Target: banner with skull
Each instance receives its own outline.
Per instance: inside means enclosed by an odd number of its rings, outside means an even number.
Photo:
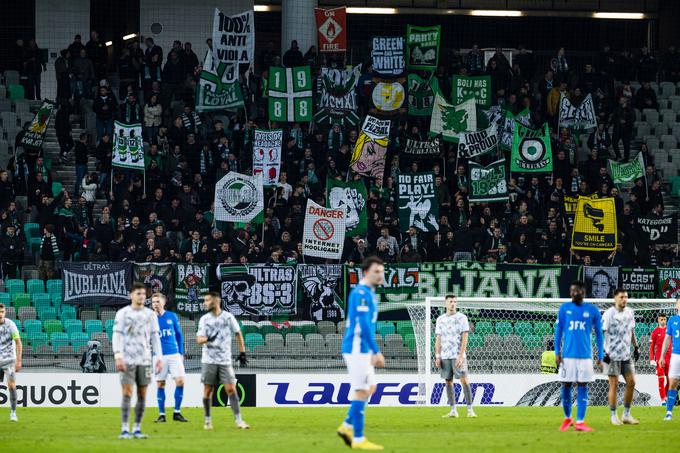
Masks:
[[[256,316],[295,315],[297,311],[297,276],[296,267],[292,265],[276,264],[258,264],[254,265],[219,265],[217,269],[217,275],[221,283],[222,308],[236,316]]]

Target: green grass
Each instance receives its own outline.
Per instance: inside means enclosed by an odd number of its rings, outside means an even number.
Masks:
[[[2,451],[12,452],[67,451],[107,452],[118,451],[196,451],[201,452],[224,451],[265,453],[270,452],[342,452],[348,450],[334,432],[346,412],[346,408],[243,408],[244,418],[254,427],[247,432],[235,429],[229,408],[213,408],[214,431],[202,431],[202,409],[185,409],[184,414],[191,421],[185,425],[170,421],[162,426],[153,423],[157,410],[148,411],[143,427],[150,440],[118,440],[119,414],[117,409],[70,408],[66,409],[19,409],[19,424],[9,424],[7,408],[0,411],[0,443]],[[562,420],[561,408],[477,408],[478,419],[441,419],[446,408],[367,408],[366,436],[371,440],[385,445],[387,451],[395,452],[484,451],[535,451],[548,452],[571,451],[670,451],[678,438],[679,421],[663,422],[664,409],[660,407],[634,408],[633,414],[641,420],[641,425],[615,427],[609,424],[609,410],[603,407],[589,409],[587,420],[596,431],[592,433],[558,432],[557,428]]]

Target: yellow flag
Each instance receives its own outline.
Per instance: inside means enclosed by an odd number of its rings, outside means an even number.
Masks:
[[[610,251],[616,249],[617,239],[617,228],[615,204],[614,198],[608,198],[596,199],[588,197],[579,197],[576,209],[571,248],[575,250]]]

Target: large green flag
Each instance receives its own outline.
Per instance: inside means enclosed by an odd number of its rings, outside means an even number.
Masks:
[[[346,227],[346,237],[352,237],[358,235],[365,235],[367,228],[367,193],[366,188],[362,181],[352,181],[346,182],[333,179],[327,179],[327,207],[337,209],[341,209],[345,211]]]
[[[609,160],[609,164],[611,176],[614,183],[619,184],[632,181],[645,175],[645,168],[644,157],[640,151],[634,160],[626,163]]]
[[[550,136],[547,123],[544,124],[542,128],[535,130],[530,129],[515,121],[514,127],[512,148],[511,151],[511,164],[510,168],[511,172],[527,173],[530,172],[552,172],[553,168],[553,161]]]
[[[273,121],[286,122],[308,122],[312,120],[312,80],[309,66],[288,68],[276,67],[269,67],[268,100],[269,119]]]
[[[240,107],[244,107],[244,103],[238,76],[238,65],[233,65],[213,59],[213,53],[208,51],[205,58],[196,88],[196,95],[195,108],[197,112],[207,112],[221,110],[235,110]]]
[[[435,70],[438,64],[439,48],[441,32],[441,25],[421,27],[411,25],[407,25],[406,44],[406,64],[408,69],[417,70]]]
[[[442,135],[444,141],[458,142],[459,136],[462,132],[477,130],[477,116],[476,107],[474,99],[469,99],[457,105],[453,105],[447,102],[440,93],[436,93],[435,100],[432,110],[429,135],[434,136]]]
[[[485,107],[491,106],[492,101],[491,76],[472,76],[454,75],[452,78],[452,103],[460,103],[465,100],[473,97],[478,105]]]
[[[438,83],[438,79],[433,75],[426,79],[422,78],[415,74],[408,74],[408,114],[414,116],[430,116],[432,112],[432,108],[434,101],[435,95],[439,90]]]
[[[472,161],[469,162],[469,178],[471,190],[470,189],[469,200],[471,203],[476,202],[488,202],[507,201],[508,197],[506,170],[506,159],[502,159],[485,166]]]
[[[398,209],[400,229],[404,233],[412,226],[421,231],[431,232],[439,230],[438,220],[439,212],[439,205],[435,191],[435,176],[433,172],[428,172],[424,173],[400,173],[398,176]]]

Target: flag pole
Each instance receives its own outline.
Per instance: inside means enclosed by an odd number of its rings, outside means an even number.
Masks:
[[[642,162],[642,167],[643,175],[645,180],[646,198],[646,202],[649,198],[648,189],[648,182],[646,172],[646,163],[641,149],[640,151],[639,151]]]

